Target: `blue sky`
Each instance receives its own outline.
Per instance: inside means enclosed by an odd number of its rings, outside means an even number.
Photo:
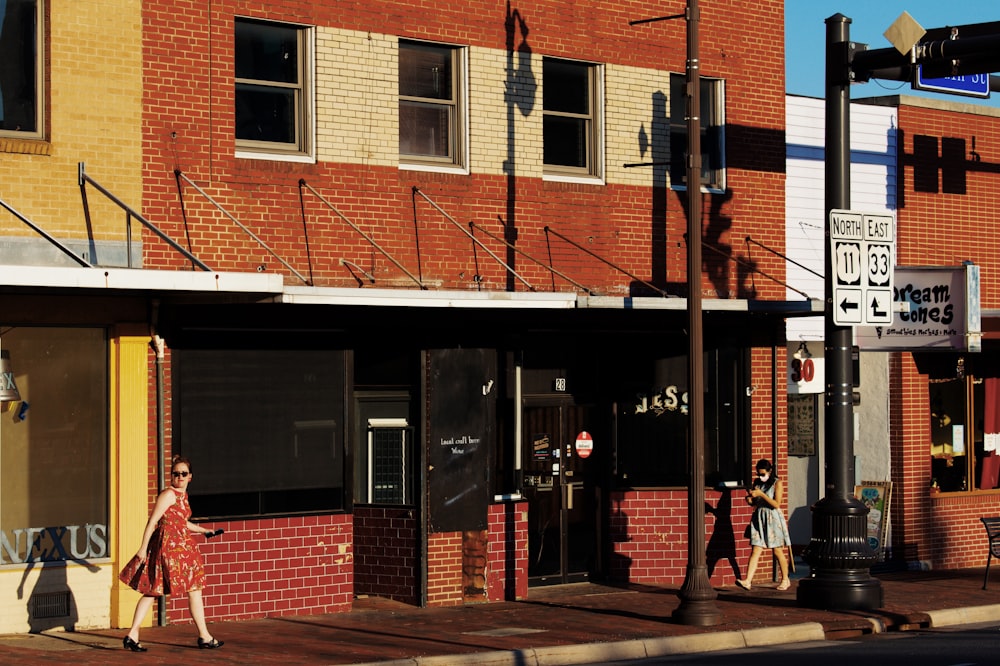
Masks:
[[[1000,2],[996,0],[956,0],[951,2],[940,0],[786,0],[786,93],[823,98],[825,93],[824,54],[826,35],[825,19],[839,12],[851,19],[849,38],[853,41],[867,44],[871,50],[891,47],[883,33],[905,9],[925,29],[947,26],[1000,21]],[[1000,93],[993,92],[988,100],[911,90],[909,83],[887,80],[879,80],[852,86],[851,98],[901,94],[912,94],[992,106],[1000,106]]]

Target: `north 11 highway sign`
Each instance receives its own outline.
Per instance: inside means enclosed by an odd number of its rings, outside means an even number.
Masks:
[[[892,324],[893,278],[895,259],[895,216],[891,213],[871,213],[843,210],[830,210],[829,225],[831,248],[831,262],[834,269],[831,306],[834,324],[841,326],[864,326]]]

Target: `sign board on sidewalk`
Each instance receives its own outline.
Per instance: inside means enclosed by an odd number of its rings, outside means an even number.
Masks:
[[[829,216],[831,251],[831,262],[834,268],[832,297],[833,322],[839,326],[878,325],[892,323],[893,277],[895,258],[895,215],[889,212],[868,213],[844,210],[831,210]]]

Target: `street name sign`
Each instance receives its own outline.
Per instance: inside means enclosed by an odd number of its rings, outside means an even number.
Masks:
[[[990,74],[969,74],[936,78],[924,78],[922,65],[918,65],[916,71],[916,79],[912,85],[914,89],[984,98],[988,98],[990,94]]]
[[[829,225],[831,260],[834,269],[831,307],[834,324],[841,326],[862,326],[892,324],[893,280],[895,257],[895,217],[893,213],[840,210],[830,210]]]

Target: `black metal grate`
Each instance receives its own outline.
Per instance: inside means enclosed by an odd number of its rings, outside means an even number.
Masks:
[[[33,595],[29,603],[29,612],[32,619],[37,619],[67,617],[70,615],[70,596],[68,591],[47,593]]]

